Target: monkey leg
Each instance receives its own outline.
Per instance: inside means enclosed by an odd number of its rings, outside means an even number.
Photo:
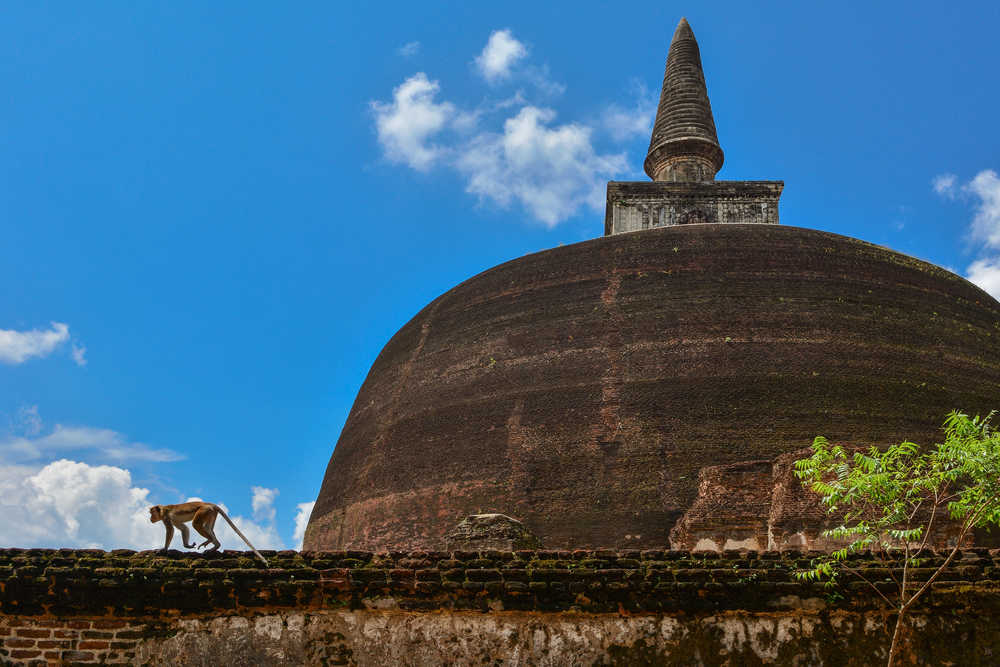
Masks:
[[[165,543],[162,552],[167,552],[169,548],[174,533],[174,529],[173,525],[169,521],[165,519],[164,524],[166,530]]]
[[[217,516],[215,510],[207,507],[198,510],[192,520],[192,525],[198,533],[207,538],[198,548],[200,548],[212,542],[213,546],[208,552],[213,552],[218,550],[221,545],[214,532],[214,524]]]
[[[189,545],[190,535],[189,530],[186,524],[182,523],[178,525],[179,530],[180,530],[184,547],[190,549],[195,547],[195,545],[192,541]]]

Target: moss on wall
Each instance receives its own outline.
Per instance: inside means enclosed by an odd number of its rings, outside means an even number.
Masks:
[[[503,664],[789,664],[795,658],[811,664],[867,664],[885,648],[888,616],[862,583],[847,581],[836,589],[796,581],[793,572],[807,565],[812,554],[796,552],[695,553],[663,550],[630,551],[408,552],[266,552],[272,567],[264,569],[243,551],[211,555],[125,551],[0,549],[0,655],[5,664],[126,662],[144,664],[424,664],[445,662]],[[920,631],[911,633],[906,649],[917,663],[940,661],[943,655],[960,664],[977,664],[1000,650],[1000,551],[969,549],[946,572],[913,616]],[[888,589],[892,564],[860,556],[855,563]],[[925,565],[932,568],[943,556],[932,554]]]

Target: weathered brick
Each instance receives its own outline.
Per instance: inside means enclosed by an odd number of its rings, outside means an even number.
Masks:
[[[68,662],[91,662],[96,660],[96,657],[94,653],[90,651],[69,650],[67,651],[63,651],[61,655],[61,659]]]
[[[10,656],[17,659],[28,659],[37,657],[41,655],[42,651],[35,649],[18,649],[11,651]]]
[[[30,628],[17,628],[15,631],[16,636],[21,637],[35,638],[38,639],[51,637],[52,631],[51,629]]]

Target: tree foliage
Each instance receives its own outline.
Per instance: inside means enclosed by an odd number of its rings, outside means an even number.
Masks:
[[[974,528],[1000,524],[1000,435],[990,424],[993,413],[982,419],[952,410],[943,424],[944,441],[927,450],[912,442],[904,442],[882,449],[877,447],[856,451],[830,444],[824,437],[814,439],[812,456],[795,462],[795,473],[805,487],[819,494],[827,512],[839,522],[821,534],[844,546],[813,562],[811,569],[798,573],[799,579],[833,581],[842,570],[867,582],[883,601],[898,612],[888,662],[891,666],[898,652],[900,632],[906,612],[952,562]],[[867,550],[885,559],[902,562],[902,568],[888,568],[894,584],[888,587],[867,579],[863,572],[850,566],[849,555]],[[913,581],[912,570],[920,566],[928,545],[934,545],[934,534],[947,535],[948,552],[944,562],[927,578]]]

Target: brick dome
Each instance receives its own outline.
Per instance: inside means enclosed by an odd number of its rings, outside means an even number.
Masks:
[[[701,468],[777,457],[808,445],[816,435],[853,442],[934,441],[947,410],[985,411],[996,406],[1000,385],[1000,305],[979,288],[941,268],[860,240],[808,229],[774,225],[704,224],[669,227],[605,237],[529,255],[483,272],[437,298],[405,325],[381,351],[361,388],[330,461],[306,534],[305,549],[405,549],[438,547],[449,530],[470,513],[497,512],[519,519],[550,548],[666,545],[671,529],[696,499]]]

